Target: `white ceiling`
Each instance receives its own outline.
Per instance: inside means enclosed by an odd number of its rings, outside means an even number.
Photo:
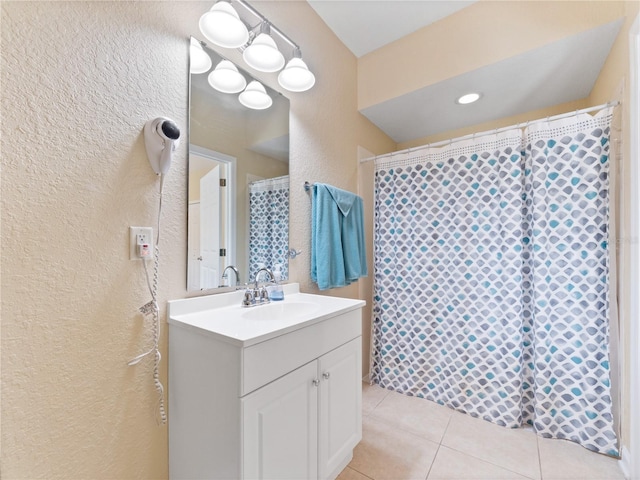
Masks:
[[[443,81],[364,109],[360,112],[397,142],[403,142],[467,126],[507,117],[584,98],[590,93],[623,21],[619,20],[566,38],[545,46]],[[459,96],[472,91],[482,92],[483,96],[480,101],[467,105],[460,105],[454,102]]]
[[[307,0],[311,6],[346,46],[359,58],[366,54],[456,12],[476,2],[475,1],[405,0]]]
[[[361,113],[397,142],[405,142],[440,133],[584,98],[590,93],[622,24],[620,19],[525,53],[363,109]],[[328,26],[357,57],[377,49],[474,3],[469,1],[393,0],[307,0]],[[470,91],[482,92],[483,98],[475,104],[462,106],[455,103],[456,98]]]

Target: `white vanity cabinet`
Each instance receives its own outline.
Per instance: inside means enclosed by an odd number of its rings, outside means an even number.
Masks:
[[[352,451],[361,438],[361,387],[359,379],[361,370],[361,336],[311,362],[268,385],[242,398],[243,438],[243,464],[244,478],[293,480],[334,478],[346,465],[351,457]]]
[[[361,438],[361,310],[363,301],[285,292],[285,300],[295,308],[318,301],[316,309],[308,308],[297,320],[293,314],[279,319],[275,306],[273,321],[266,316],[246,319],[244,309],[232,306],[182,313],[184,306],[170,301],[169,324],[169,478],[305,480],[335,478],[351,459],[353,450]]]

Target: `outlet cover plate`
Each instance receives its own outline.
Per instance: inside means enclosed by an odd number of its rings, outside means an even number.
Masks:
[[[130,260],[138,260],[142,259],[138,255],[137,244],[138,246],[138,238],[141,237],[144,243],[148,243],[151,253],[151,255],[146,259],[153,259],[154,246],[153,241],[153,227],[139,227],[129,226],[130,246]]]

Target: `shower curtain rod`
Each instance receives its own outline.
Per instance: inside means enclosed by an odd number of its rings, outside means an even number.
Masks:
[[[619,101],[606,102],[607,103],[574,111],[538,119],[492,130],[489,130],[477,133],[469,134],[447,140],[440,141],[416,147],[412,147],[402,150],[370,157],[360,160],[360,163],[363,163],[387,157],[391,157],[397,155],[419,151],[431,147],[435,147],[447,145],[459,141],[477,137],[481,137],[486,135],[498,133],[512,129],[519,128],[525,128],[530,125],[544,121],[555,120],[603,109],[609,107],[614,107],[620,105]]]

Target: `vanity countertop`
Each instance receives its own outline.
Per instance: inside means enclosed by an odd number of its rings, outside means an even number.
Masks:
[[[168,311],[168,322],[172,325],[199,330],[203,334],[213,336],[223,341],[243,347],[247,347],[362,307],[366,302],[360,300],[321,295],[300,293],[298,283],[284,284],[285,300],[271,302],[270,304],[244,308],[240,306],[243,295],[243,291],[170,301]]]

